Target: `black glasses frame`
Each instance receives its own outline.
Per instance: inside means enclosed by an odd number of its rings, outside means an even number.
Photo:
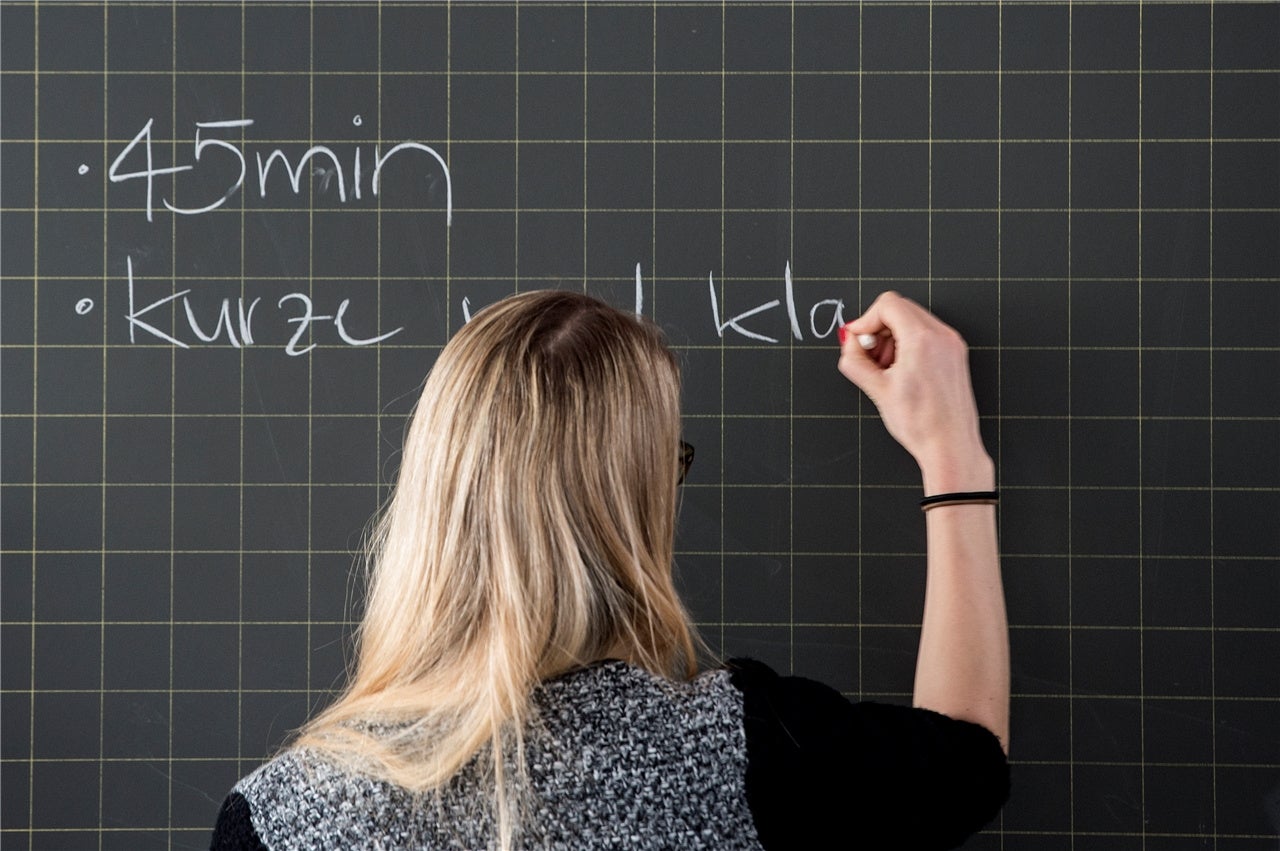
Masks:
[[[678,485],[683,484],[693,461],[695,450],[693,445],[682,440],[679,443],[679,453],[678,457],[679,465],[679,476],[677,482]]]

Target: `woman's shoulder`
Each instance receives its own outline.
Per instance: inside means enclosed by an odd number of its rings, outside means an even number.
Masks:
[[[311,750],[303,748],[291,748],[278,754],[241,779],[232,790],[251,800],[273,799],[283,794],[325,798],[330,790],[343,787],[347,778],[343,772]]]
[[[210,851],[280,851],[274,840],[281,826],[288,830],[299,819],[306,819],[314,812],[317,820],[322,817],[312,799],[324,801],[325,795],[316,796],[317,789],[309,788],[314,773],[308,753],[290,749],[274,757],[237,782],[224,801],[218,815]],[[315,767],[324,770],[318,762]]]
[[[275,756],[239,781],[224,804],[215,838],[222,833],[245,835],[245,821],[262,846],[277,851],[292,849],[344,848],[357,847],[409,810],[406,790],[343,768],[315,751],[305,748],[292,748]],[[259,847],[249,844],[224,847],[255,849]]]

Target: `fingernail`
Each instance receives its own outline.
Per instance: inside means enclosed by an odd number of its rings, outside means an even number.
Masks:
[[[846,327],[842,325],[838,330],[838,341],[842,347],[846,341],[847,337]]]

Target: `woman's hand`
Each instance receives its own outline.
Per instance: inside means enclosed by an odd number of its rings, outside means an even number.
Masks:
[[[990,490],[994,482],[994,471],[979,434],[977,411],[969,375],[966,344],[958,333],[914,302],[892,291],[881,294],[864,314],[842,328],[839,370],[875,403],[889,433],[913,456],[922,469],[926,493]],[[872,334],[877,342],[873,348],[865,350],[858,337]]]

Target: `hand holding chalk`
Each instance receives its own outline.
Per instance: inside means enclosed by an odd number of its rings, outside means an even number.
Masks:
[[[978,466],[987,456],[979,434],[977,412],[969,375],[966,344],[959,334],[916,303],[891,291],[878,296],[866,313],[841,328],[842,349],[838,369],[876,404],[889,433],[912,454],[928,477],[931,470]]]
[[[880,343],[880,338],[877,334],[865,333],[856,335],[856,339],[859,345],[865,350],[869,351],[874,349]],[[848,323],[838,329],[838,340],[842,346],[846,341],[848,333],[847,327],[853,323]]]

